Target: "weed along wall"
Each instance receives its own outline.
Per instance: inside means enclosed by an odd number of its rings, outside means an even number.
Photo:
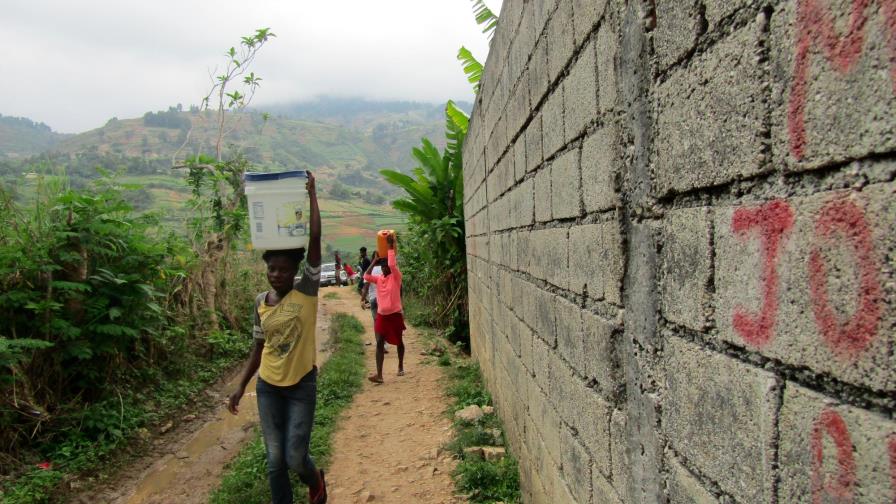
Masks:
[[[884,503],[896,500],[896,307],[896,0],[628,0],[505,0],[465,145],[465,196],[472,344],[519,458],[527,503]]]

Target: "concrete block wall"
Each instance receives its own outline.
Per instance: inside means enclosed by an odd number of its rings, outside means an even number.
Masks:
[[[504,0],[465,145],[465,199],[472,345],[519,458],[526,503],[890,503],[896,500],[896,136],[896,0]]]

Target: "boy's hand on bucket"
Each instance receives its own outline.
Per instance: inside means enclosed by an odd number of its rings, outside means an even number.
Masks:
[[[316,193],[315,179],[311,171],[306,171],[308,179],[306,183],[306,189],[309,195],[315,195]]]

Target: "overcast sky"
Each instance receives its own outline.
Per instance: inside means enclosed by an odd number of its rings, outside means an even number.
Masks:
[[[278,36],[263,48],[253,68],[264,80],[256,99],[257,104],[301,100],[320,95],[441,102],[449,98],[471,100],[472,94],[455,54],[462,43],[484,62],[489,43],[473,19],[470,0],[336,0],[326,1],[288,0],[157,0],[150,2],[131,0],[4,0],[0,13],[0,113],[41,121],[62,132],[80,132],[99,127],[112,117],[127,118],[180,103],[198,103],[210,84],[208,72],[224,62],[223,51],[257,28],[268,27]],[[498,13],[502,0],[487,0],[488,6]]]

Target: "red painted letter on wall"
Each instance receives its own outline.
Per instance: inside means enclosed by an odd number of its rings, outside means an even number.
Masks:
[[[747,344],[761,347],[771,342],[778,308],[778,283],[777,262],[784,234],[792,228],[794,221],[793,211],[784,200],[776,200],[755,208],[738,208],[732,216],[732,229],[734,233],[744,237],[750,230],[757,229],[761,243],[762,263],[761,281],[762,285],[762,305],[758,314],[749,314],[741,307],[736,307],[733,316],[733,327]]]
[[[809,259],[809,286],[815,319],[824,340],[836,354],[849,358],[856,358],[875,337],[881,316],[881,291],[878,262],[875,257],[871,233],[862,209],[852,201],[844,197],[838,197],[823,207],[816,221],[815,231],[819,241],[835,242],[838,238],[844,239],[852,246],[858,272],[858,303],[854,314],[846,321],[841,324],[829,300],[827,288],[827,270],[823,256],[818,246],[811,251]]]
[[[809,71],[811,62],[810,53],[813,48],[818,47],[834,69],[843,74],[849,72],[862,55],[869,8],[879,1],[887,30],[883,35],[886,39],[891,61],[891,75],[896,93],[896,0],[852,0],[852,4],[849,21],[845,34],[841,37],[836,28],[836,18],[824,4],[827,0],[799,0],[797,8],[795,57],[788,112],[788,125],[791,153],[797,159],[802,159],[805,153],[806,141],[805,112],[808,90]]]
[[[837,412],[830,409],[825,409],[814,423],[811,438],[811,456],[812,460],[811,475],[811,491],[813,504],[822,504],[824,495],[832,497],[845,504],[853,502],[854,489],[856,481],[856,467],[850,435],[845,422]],[[824,471],[824,436],[830,437],[836,451],[837,474],[835,478],[828,478]]]

